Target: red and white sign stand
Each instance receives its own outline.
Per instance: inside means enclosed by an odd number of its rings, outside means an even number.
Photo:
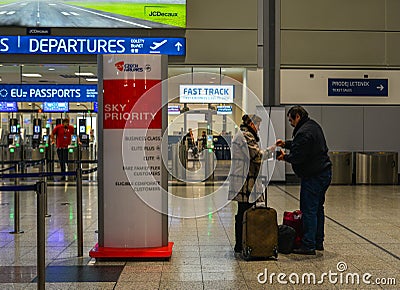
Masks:
[[[98,242],[88,255],[95,258],[169,258],[172,254],[173,243],[168,241],[168,219],[167,176],[167,171],[161,159],[161,139],[167,125],[167,116],[166,109],[162,109],[164,103],[163,96],[167,96],[166,88],[161,82],[167,78],[167,56],[159,55],[103,55],[98,58],[99,74],[99,103],[98,182],[99,195]]]

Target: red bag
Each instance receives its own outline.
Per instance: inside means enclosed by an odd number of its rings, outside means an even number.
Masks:
[[[291,227],[295,229],[296,233],[296,235],[294,243],[294,248],[300,248],[301,246],[301,242],[303,235],[303,233],[302,212],[299,210],[295,210],[297,211],[289,212],[285,211],[283,217],[283,224]]]

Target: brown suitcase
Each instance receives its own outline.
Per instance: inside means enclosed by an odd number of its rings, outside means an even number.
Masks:
[[[278,234],[277,213],[275,209],[267,207],[257,207],[253,206],[253,207],[245,211],[243,219],[243,259],[249,260],[253,258],[263,258],[278,257]]]

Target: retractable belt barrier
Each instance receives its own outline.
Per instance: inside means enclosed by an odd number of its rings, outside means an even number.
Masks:
[[[41,246],[45,244],[44,239],[45,241],[44,232],[44,218],[50,216],[47,212],[47,184],[45,181],[45,177],[60,176],[76,176],[77,221],[78,257],[83,257],[83,224],[82,201],[82,175],[91,173],[97,171],[97,167],[86,170],[82,170],[79,165],[76,171],[64,172],[47,172],[43,171],[35,173],[6,173],[0,174],[0,178],[7,178],[15,180],[15,186],[0,186],[0,191],[15,191],[14,200],[14,230],[12,233],[18,234],[24,232],[19,230],[19,191],[28,191],[33,190],[39,192],[38,189],[39,183],[41,185],[40,190],[40,194],[38,194],[38,215],[43,213],[43,225],[41,226],[38,221],[38,236],[43,235],[40,240],[41,241]],[[44,180],[38,182],[34,185],[18,185],[18,180],[22,178],[33,178],[31,177],[44,178]],[[38,289],[44,289],[44,280],[46,279],[38,277],[38,285],[43,283],[43,288],[39,287]],[[42,257],[42,251],[44,256],[44,249],[40,249],[40,256],[39,253],[39,241],[38,243],[38,259]],[[20,161],[14,166],[17,172],[19,165],[22,162]],[[42,159],[41,161],[29,162],[31,164],[43,163]],[[97,159],[93,161],[85,161],[88,163],[97,163]],[[43,274],[44,272],[44,265],[45,257],[41,262],[43,265]],[[83,161],[71,161],[79,164]],[[41,200],[39,205],[39,195]],[[39,263],[38,261],[38,270],[39,268]]]
[[[16,165],[6,168],[0,169],[0,172],[8,171],[11,170],[16,169]]]
[[[35,191],[37,194],[37,277],[38,277],[37,281],[38,289],[43,290],[45,289],[45,242],[45,198],[44,200],[45,186],[46,186],[44,181],[40,181],[33,185],[2,186],[0,186],[0,191],[12,191],[16,192],[23,191]]]

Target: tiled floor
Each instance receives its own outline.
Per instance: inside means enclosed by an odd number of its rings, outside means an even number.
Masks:
[[[330,186],[326,201],[326,240],[324,252],[318,252],[317,256],[282,255],[276,260],[247,262],[234,255],[233,251],[235,203],[229,203],[214,213],[195,218],[170,217],[169,240],[174,242],[173,255],[169,261],[125,261],[97,262],[87,255],[97,241],[97,186],[89,182],[83,187],[84,227],[84,257],[77,258],[76,204],[75,183],[48,187],[48,212],[52,215],[46,219],[46,254],[47,278],[46,289],[202,289],[400,289],[400,270],[400,186]],[[16,235],[9,233],[14,227],[13,192],[0,192],[0,289],[36,289],[36,199],[34,193],[21,192],[21,214],[20,227],[25,233]],[[283,210],[298,209],[299,186],[270,185],[268,193],[268,205],[278,210],[278,220],[282,221]],[[171,186],[170,191],[178,196],[188,197],[187,210],[202,213],[205,204],[197,201],[197,197],[208,195],[221,185],[205,186],[201,184],[191,184],[186,186]],[[174,216],[183,211],[180,204],[171,204],[170,209]],[[391,278],[396,279],[397,285],[376,285],[377,277],[383,282],[392,282]],[[307,278],[315,275],[317,284],[323,278],[322,283],[315,285],[309,284]],[[369,273],[372,277],[366,276],[371,284],[364,283],[361,276]],[[347,279],[357,277],[361,278],[358,285]],[[302,284],[302,276],[307,279]],[[279,279],[287,284],[279,283]]]

